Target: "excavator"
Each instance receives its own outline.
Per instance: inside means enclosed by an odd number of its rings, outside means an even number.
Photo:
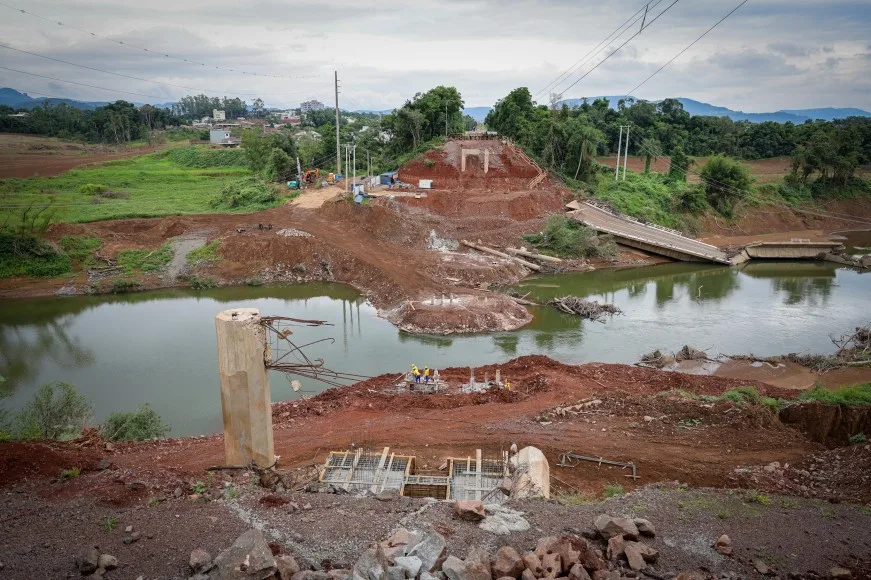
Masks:
[[[304,181],[307,183],[313,183],[311,184],[317,183],[319,176],[319,169],[313,169],[305,172],[304,177]]]

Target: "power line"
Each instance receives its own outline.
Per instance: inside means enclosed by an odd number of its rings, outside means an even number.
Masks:
[[[674,0],[671,4],[664,9],[655,17],[641,29],[624,42],[591,69],[584,74],[563,90],[564,93],[572,88],[594,71],[611,57],[655,22],[662,16],[680,0]]]
[[[142,81],[164,86],[180,88],[193,91],[207,92],[224,95],[247,96],[287,96],[310,92],[308,91],[299,91],[291,93],[280,93],[276,94],[264,93],[235,93],[210,89],[204,89],[177,84],[158,81],[110,71],[61,59],[24,50],[0,43],[0,48],[4,48],[10,50],[69,65],[85,69],[135,80]]]
[[[134,44],[114,39],[47,17],[11,5],[4,2],[0,2],[0,6],[2,6],[39,19],[84,33],[96,38],[132,49],[142,51],[155,56],[159,56],[191,64],[232,72],[240,73],[244,75],[285,79],[295,79],[316,78],[323,75],[298,76],[275,75],[262,73],[257,73],[249,71],[214,65],[192,59],[176,56],[162,51],[158,51]]]
[[[682,55],[714,29],[750,0],[743,0],[743,1],[713,25],[686,47],[643,81],[626,93],[631,94],[642,86]]]
[[[82,83],[61,79],[54,77],[29,72],[2,66],[0,66],[0,69],[6,70],[45,79],[76,85],[119,93],[145,97],[155,99],[164,100],[171,97],[152,95],[129,91],[126,91]]]
[[[621,36],[634,24],[640,19],[639,14],[650,6],[650,1],[648,3],[631,16],[613,31],[607,37],[594,47],[570,67],[544,88],[537,92],[533,98],[555,87],[566,78],[581,68],[602,50],[597,50],[611,40],[618,31],[620,31],[616,38]],[[663,0],[656,0],[651,7],[655,7]]]

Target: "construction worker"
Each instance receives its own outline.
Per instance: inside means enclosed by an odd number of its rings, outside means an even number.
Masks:
[[[430,369],[426,366],[423,372],[424,381],[425,382],[423,383],[428,384],[430,379]]]
[[[511,384],[509,380],[507,379],[506,378],[505,387],[508,391],[511,391]]]
[[[419,368],[414,364],[411,365],[411,370],[413,378],[415,383],[420,383],[421,374]]]

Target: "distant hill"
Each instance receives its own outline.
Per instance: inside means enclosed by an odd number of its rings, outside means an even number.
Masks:
[[[857,108],[830,108],[801,109],[797,110],[783,110],[779,112],[801,116],[814,119],[822,119],[828,121],[846,118],[851,116],[866,117],[871,116],[870,112]]]
[[[21,103],[25,103],[33,100],[31,97],[14,89],[6,87],[8,88],[0,88],[0,105],[15,106]]]

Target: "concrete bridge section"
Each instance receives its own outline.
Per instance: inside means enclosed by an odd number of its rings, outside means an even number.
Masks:
[[[618,243],[682,261],[709,262],[730,265],[731,262],[724,251],[717,247],[685,236],[676,231],[658,226],[645,224],[613,213],[607,210],[588,203],[571,202],[567,207],[571,210],[568,214],[576,220],[599,232],[612,235]]]
[[[739,264],[752,259],[800,259],[804,260],[821,259],[839,249],[843,249],[843,245],[838,242],[814,242],[807,240],[794,240],[789,242],[756,242],[748,245],[737,255],[732,258],[732,264]]]

